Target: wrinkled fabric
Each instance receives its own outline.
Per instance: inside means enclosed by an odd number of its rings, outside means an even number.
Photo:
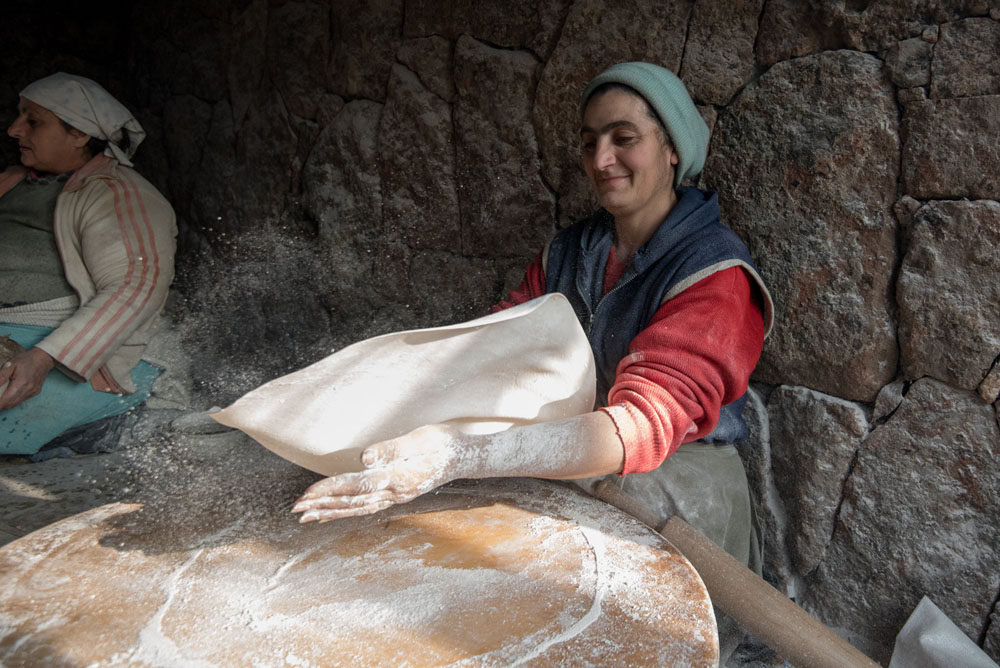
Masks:
[[[109,141],[105,154],[116,159],[125,166],[132,166],[131,157],[147,134],[128,109],[96,82],[85,77],[59,72],[29,84],[20,92],[21,96],[42,106],[73,127],[93,137]],[[124,132],[128,132],[129,146],[123,150],[120,145]]]

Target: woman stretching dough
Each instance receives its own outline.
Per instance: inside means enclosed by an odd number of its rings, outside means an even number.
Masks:
[[[366,470],[327,478],[309,487],[293,508],[304,522],[367,514],[408,501],[453,479],[516,476],[579,480],[609,475],[663,518],[678,514],[744,563],[759,569],[759,536],[753,521],[745,472],[733,444],[749,434],[741,415],[749,380],[771,320],[771,300],[740,238],[720,223],[716,193],[680,186],[681,179],[699,174],[707,152],[708,130],[680,80],[668,70],[646,63],[621,63],[598,75],[583,91],[580,136],[583,167],[601,208],[595,215],[559,232],[527,270],[522,284],[497,308],[504,308],[557,290],[569,299],[591,343],[597,367],[598,410],[569,419],[523,426],[488,435],[465,435],[447,425],[431,425],[367,448],[361,457]]]

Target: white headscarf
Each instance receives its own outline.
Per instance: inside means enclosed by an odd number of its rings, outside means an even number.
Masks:
[[[93,137],[109,141],[105,154],[116,159],[123,165],[132,166],[130,159],[146,133],[130,111],[95,81],[84,77],[59,72],[29,84],[20,92],[21,96],[42,106],[73,127]],[[124,132],[128,134],[129,144],[125,151],[119,146]]]

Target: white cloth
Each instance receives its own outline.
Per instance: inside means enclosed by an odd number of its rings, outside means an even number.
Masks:
[[[998,668],[997,663],[993,661],[940,610],[926,595],[921,601],[897,636],[889,668]]]
[[[141,126],[128,109],[96,82],[84,77],[59,72],[29,84],[20,92],[21,96],[42,106],[73,127],[93,137],[109,141],[105,154],[116,159],[123,165],[132,166],[130,159],[146,134]],[[129,138],[129,147],[123,150],[119,145],[126,130]]]
[[[528,423],[556,420],[592,411],[595,398],[595,366],[589,342],[565,296],[552,293],[510,309],[467,322],[443,327],[393,333],[356,343],[304,369],[272,381],[251,392],[212,417],[223,424],[240,429],[277,454],[301,466],[325,475],[361,470],[360,454],[365,447],[429,424],[448,423],[467,433],[489,433]]]

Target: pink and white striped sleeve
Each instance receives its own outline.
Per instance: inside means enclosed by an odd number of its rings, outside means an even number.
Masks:
[[[173,273],[175,224],[173,212],[166,200],[142,178],[130,170],[118,170],[114,178],[94,179],[75,194],[78,198],[73,207],[75,252],[62,254],[80,261],[83,266],[74,266],[74,260],[67,260],[66,271],[72,285],[72,272],[85,271],[94,294],[85,297],[76,313],[64,322],[38,345],[68,369],[88,381],[136,331],[158,315],[166,300]]]

